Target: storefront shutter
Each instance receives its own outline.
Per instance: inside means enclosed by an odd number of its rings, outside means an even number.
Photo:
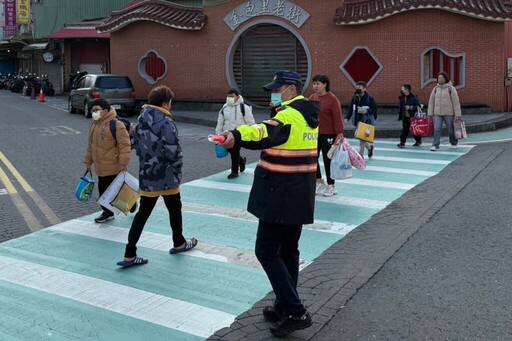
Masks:
[[[307,58],[303,47],[296,37],[291,33],[282,27],[275,25],[259,25],[246,32],[242,37],[234,55],[233,66],[233,71],[235,79],[244,97],[249,102],[254,105],[268,106],[270,99],[270,95],[263,90],[262,86],[270,82],[277,70],[294,70],[300,73],[304,81],[307,76]]]

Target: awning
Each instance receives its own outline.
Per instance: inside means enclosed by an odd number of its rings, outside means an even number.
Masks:
[[[27,43],[23,41],[19,40],[10,39],[8,40],[4,40],[0,41],[0,50],[6,50],[13,49],[17,51],[21,50],[21,48],[28,44]]]
[[[27,50],[42,50],[46,49],[49,43],[50,42],[47,42],[43,43],[37,43],[25,45],[22,50],[26,51]]]
[[[103,38],[107,39],[110,38],[110,33],[99,33],[95,28],[77,27],[65,27],[56,32],[52,33],[45,38],[52,39],[61,39],[82,38]]]

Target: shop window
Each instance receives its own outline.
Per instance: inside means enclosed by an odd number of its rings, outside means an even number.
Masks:
[[[459,54],[450,54],[440,48],[435,47],[425,50],[422,54],[421,66],[422,74],[422,88],[431,83],[437,83],[437,75],[441,72],[446,72],[449,76],[452,83],[456,88],[462,88],[465,84],[465,56],[463,53]]]
[[[357,46],[350,53],[345,60],[341,63],[340,68],[341,70],[354,86],[360,81],[364,81],[369,85],[383,69],[382,65],[376,57],[367,47]]]

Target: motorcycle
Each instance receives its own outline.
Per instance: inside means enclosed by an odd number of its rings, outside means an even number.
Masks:
[[[49,81],[48,76],[49,75],[43,75],[40,81],[41,89],[43,90],[44,94],[49,96],[53,96],[55,95],[55,91],[52,83]]]
[[[23,76],[17,76],[12,83],[12,84],[10,87],[11,92],[20,93],[22,92],[25,85],[26,85],[26,81],[24,80]]]

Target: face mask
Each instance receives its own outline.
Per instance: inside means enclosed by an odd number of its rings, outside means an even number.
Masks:
[[[100,111],[93,111],[92,114],[92,119],[96,121],[100,119],[101,118],[101,114]]]
[[[226,99],[226,103],[229,105],[234,105],[235,101],[235,98],[233,97],[227,97]]]
[[[356,89],[355,92],[356,95],[361,95],[362,94],[362,90],[360,89]]]
[[[281,93],[272,93],[271,96],[271,101],[275,107],[281,104],[282,100]]]
[[[282,93],[272,93],[271,96],[271,102],[276,106],[280,105],[282,102],[282,94],[283,94],[291,87],[287,87]]]

